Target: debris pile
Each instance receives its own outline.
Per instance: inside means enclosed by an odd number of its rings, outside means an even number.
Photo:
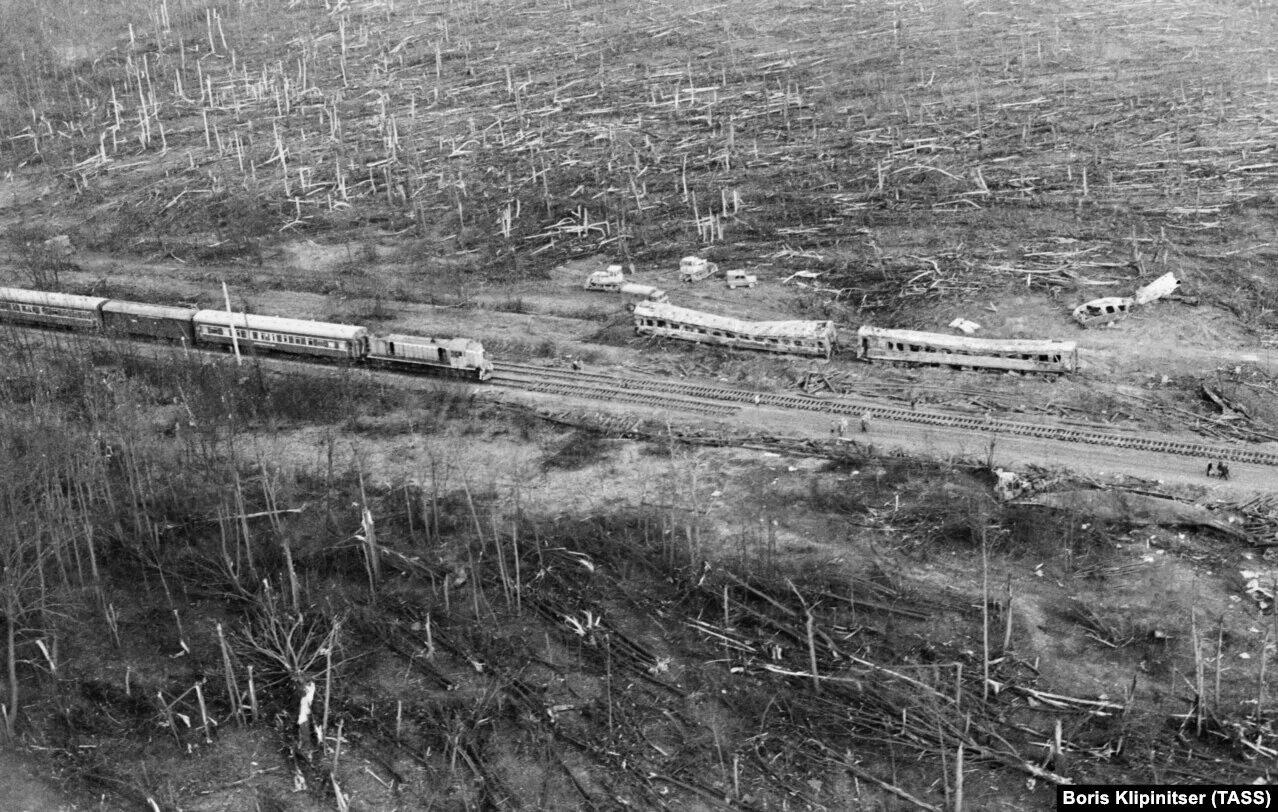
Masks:
[[[1138,289],[1132,297],[1105,297],[1089,301],[1079,305],[1073,310],[1073,318],[1084,327],[1103,326],[1113,324],[1126,318],[1135,307],[1145,305],[1169,296],[1177,290],[1180,284],[1173,273],[1169,272],[1150,283]]]

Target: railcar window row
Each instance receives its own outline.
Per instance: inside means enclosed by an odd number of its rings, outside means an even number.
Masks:
[[[12,312],[87,320],[93,320],[90,310],[66,308],[53,306],[11,302],[0,302],[0,310],[7,310]]]
[[[716,330],[666,320],[644,317],[639,320],[640,326],[680,333],[701,335],[755,343],[762,346],[779,346],[826,350],[827,343],[818,339],[810,340],[802,337],[784,336],[757,336],[724,329]]]
[[[236,337],[243,340],[314,347],[324,349],[334,349],[345,348],[347,342],[313,338],[313,337],[236,328]],[[229,337],[229,329],[218,326],[202,325],[201,329],[205,334]]]
[[[1002,358],[1050,363],[1060,363],[1062,359],[1061,354],[1046,354],[991,350],[984,352],[973,350],[942,348],[926,345],[916,345],[899,342],[887,341],[887,349],[910,353],[938,353],[946,355],[954,355],[966,357],[981,357]],[[868,341],[865,349],[870,350],[871,346]]]
[[[1006,351],[996,351],[982,352],[970,350],[939,348],[928,346],[907,345],[901,342],[888,341],[885,349],[912,354],[940,354],[945,356],[1000,358],[1012,360],[1019,360],[1058,365],[1064,362],[1065,356],[1060,353],[1049,354]],[[865,341],[863,349],[866,354],[874,354],[874,345],[869,341]]]

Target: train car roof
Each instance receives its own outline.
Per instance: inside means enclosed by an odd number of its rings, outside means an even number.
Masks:
[[[103,312],[118,313],[145,316],[156,318],[189,320],[197,313],[196,309],[183,307],[158,305],[118,300],[109,300],[102,307]]]
[[[420,345],[425,344],[433,344],[449,348],[456,348],[469,349],[476,348],[482,350],[482,344],[478,340],[467,338],[444,338],[402,334],[376,334],[375,338],[380,340],[391,341],[399,343]]]
[[[7,287],[0,287],[0,300],[30,304],[83,309],[95,309],[109,300],[103,297],[94,297],[23,289]]]
[[[1033,353],[1049,351],[1056,352],[1072,352],[1076,347],[1076,342],[1070,341],[1031,339],[1002,339],[978,338],[910,330],[903,330],[873,327],[867,325],[858,329],[858,336],[872,336],[971,351],[992,351]]]
[[[661,318],[682,323],[693,324],[711,329],[719,329],[756,336],[779,336],[801,338],[833,338],[835,333],[834,323],[830,321],[746,321],[662,303],[645,301],[636,304],[634,312],[636,316],[645,316],[653,318]]]
[[[226,327],[233,326],[248,329],[264,330],[305,335],[328,339],[354,340],[367,336],[368,330],[361,326],[240,313],[229,314],[224,310],[201,310],[195,313],[195,322]]]

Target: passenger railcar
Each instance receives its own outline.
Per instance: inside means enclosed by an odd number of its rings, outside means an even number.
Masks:
[[[116,300],[108,300],[101,306],[103,328],[110,333],[132,336],[138,336],[183,342],[189,346],[195,343],[194,325],[193,321],[197,311],[193,309]]]
[[[398,334],[370,336],[367,358],[370,362],[387,366],[406,368],[426,368],[438,373],[485,381],[491,379],[493,366],[487,357],[480,342],[465,338],[444,339]]]
[[[862,359],[1038,372],[1063,373],[1076,371],[1078,364],[1076,343],[1071,341],[981,339],[907,330],[895,330],[865,326],[858,329],[858,357]]]
[[[837,333],[833,321],[785,321],[749,322],[655,302],[639,302],[634,308],[635,331],[642,335],[653,335],[698,342],[783,353],[829,357],[837,341]]]
[[[196,342],[230,347],[237,339],[241,349],[254,348],[271,351],[325,357],[359,360],[368,354],[368,330],[359,326],[237,313],[231,314],[221,310],[201,310],[195,313],[193,320]],[[230,330],[235,329],[234,339]]]
[[[241,348],[372,363],[487,381],[492,377],[493,366],[480,342],[464,338],[445,339],[407,335],[370,336],[366,327],[296,319],[229,313],[223,310],[202,310],[13,288],[0,287],[0,319],[36,325],[70,327],[127,336],[180,341],[187,345],[231,347],[237,341]]]
[[[0,290],[0,319],[14,322],[97,330],[101,328],[101,308],[108,300],[104,298],[3,287]]]

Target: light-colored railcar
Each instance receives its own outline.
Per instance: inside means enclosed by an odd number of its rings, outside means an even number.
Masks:
[[[360,326],[238,313],[230,314],[223,310],[200,310],[193,316],[196,342],[230,347],[236,339],[241,349],[250,348],[320,357],[362,359],[368,352],[368,330]],[[235,328],[235,339],[231,333],[231,328]]]
[[[1078,368],[1077,347],[1074,341],[1003,339],[983,339],[907,330],[896,330],[864,326],[858,330],[858,357],[865,360],[887,361],[1036,372],[1059,373],[1073,372]]]
[[[96,330],[102,328],[101,308],[108,300],[104,298],[30,290],[18,288],[0,287],[0,319],[20,323],[38,324]]]
[[[493,367],[479,341],[463,338],[443,339],[399,334],[371,336],[369,340],[368,360],[373,363],[406,368],[429,368],[432,372],[485,381],[491,379]]]
[[[829,357],[837,341],[837,331],[832,321],[778,321],[756,322],[739,320],[656,302],[641,302],[635,305],[634,318],[637,333],[644,335],[653,335],[697,342],[782,353]]]

